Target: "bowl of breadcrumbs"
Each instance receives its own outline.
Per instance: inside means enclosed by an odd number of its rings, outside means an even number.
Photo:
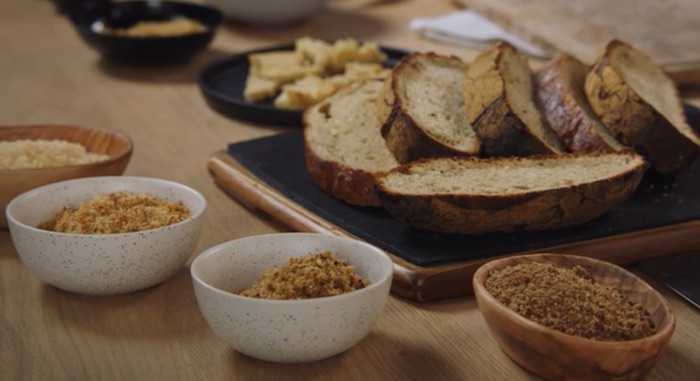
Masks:
[[[393,265],[389,257],[380,250],[366,243],[352,239],[319,234],[285,233],[249,237],[228,242],[212,248],[199,255],[191,265],[192,278],[199,307],[213,331],[238,351],[255,358],[273,362],[292,363],[315,361],[341,353],[361,341],[371,330],[379,316],[388,297],[393,273]]]
[[[153,286],[162,282],[181,270],[195,249],[201,229],[201,218],[206,208],[206,201],[199,192],[178,183],[159,179],[138,177],[94,177],[54,183],[27,192],[12,200],[7,207],[7,217],[12,239],[22,262],[42,281],[62,289],[78,293],[96,295],[125,293]]]
[[[538,254],[504,258],[488,262],[474,274],[473,285],[479,308],[494,337],[506,354],[522,367],[550,380],[579,380],[602,379],[628,380],[641,379],[649,372],[672,336],[675,326],[675,318],[666,300],[648,284],[627,270],[607,262],[579,256],[552,254]]]
[[[10,201],[17,196],[32,189],[55,182],[84,177],[105,176],[117,176],[123,174],[131,157],[133,145],[129,137],[121,132],[107,129],[60,125],[33,125],[31,126],[13,126],[0,128],[0,193],[0,227],[6,227],[5,208]]]

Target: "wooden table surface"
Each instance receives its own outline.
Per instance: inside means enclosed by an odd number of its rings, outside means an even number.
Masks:
[[[242,356],[213,335],[198,311],[187,267],[160,286],[144,291],[115,297],[86,297],[64,292],[40,283],[19,261],[8,233],[0,230],[0,379],[5,380],[103,380],[178,380],[283,379],[324,380],[365,379],[513,380],[534,378],[516,366],[497,348],[472,298],[420,305],[391,297],[374,331],[360,344],[343,354],[315,364],[279,366]],[[229,120],[208,109],[193,79],[206,62],[235,52],[308,35],[330,39],[349,35],[409,49],[451,52],[470,58],[475,53],[427,43],[406,28],[411,17],[440,15],[453,9],[448,1],[409,1],[345,0],[332,2],[329,10],[307,23],[288,27],[264,29],[234,24],[222,26],[210,50],[189,64],[167,68],[123,68],[104,61],[82,42],[65,19],[56,14],[49,0],[2,0],[0,10],[0,124],[67,123],[124,130],[135,140],[135,153],[126,174],[158,177],[181,182],[202,191],[209,203],[198,251],[225,241],[251,235],[285,230],[274,222],[237,204],[216,188],[204,167],[209,154],[227,143],[275,133],[280,129],[261,127]],[[679,320],[672,344],[651,375],[651,380],[691,380],[700,375],[700,313],[666,291]]]

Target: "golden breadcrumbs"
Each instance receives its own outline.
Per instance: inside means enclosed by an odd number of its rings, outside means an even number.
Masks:
[[[134,232],[157,228],[181,222],[190,216],[190,211],[180,202],[171,202],[144,193],[116,192],[97,196],[90,200],[81,204],[77,209],[65,208],[57,215],[55,219],[39,226],[43,229],[66,233],[83,234],[108,234]]]
[[[324,297],[337,295],[364,288],[368,285],[355,271],[352,266],[339,259],[329,252],[316,253],[296,258],[291,258],[286,266],[273,268],[264,272],[257,282],[247,289],[235,293],[249,297],[268,299],[300,299]]]
[[[44,168],[72,165],[79,165],[93,163],[107,160],[110,156],[101,154],[89,153],[82,144],[60,140],[47,140],[40,139],[36,140],[0,141],[0,169],[5,170]]]
[[[616,289],[596,282],[587,270],[580,266],[566,268],[539,262],[532,262],[516,265],[493,271],[486,280],[485,287],[495,298],[512,310],[523,316],[540,324],[568,334],[603,341],[620,341],[637,339],[652,335],[655,331],[655,326],[648,313],[640,304],[630,301]]]
[[[182,17],[172,19],[163,21],[140,21],[129,27],[124,29],[103,27],[97,32],[107,33],[121,36],[141,38],[148,37],[171,37],[202,33],[206,32],[206,27],[200,22],[196,20]]]

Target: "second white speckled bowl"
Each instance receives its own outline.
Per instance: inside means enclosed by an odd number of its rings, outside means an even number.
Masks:
[[[380,250],[363,242],[346,238],[318,234],[288,233],[254,236],[228,242],[207,250],[195,259],[191,266],[194,288],[199,307],[213,331],[240,352],[255,358],[274,362],[291,363],[315,361],[341,353],[356,344],[368,334],[382,311],[390,290],[393,271],[393,265],[389,257]],[[322,251],[329,251],[348,262],[369,284],[366,288],[337,296],[299,300],[267,300],[240,296],[230,292],[251,286],[264,270],[286,264],[288,259]]]
[[[125,293],[153,286],[172,276],[183,266],[193,253],[201,230],[201,218],[206,208],[206,201],[199,192],[178,183],[154,178],[134,177],[94,177],[55,183],[32,190],[17,197],[8,204],[6,213],[12,239],[21,261],[43,282],[68,291],[84,294],[99,295]],[[117,191],[143,192],[173,201],[182,201],[191,212],[191,216],[182,222],[160,228],[131,233],[117,234],[66,234],[39,229],[35,227],[54,217],[63,207],[70,206],[74,207],[98,195]]]

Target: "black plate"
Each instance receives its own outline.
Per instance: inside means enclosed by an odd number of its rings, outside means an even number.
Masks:
[[[86,43],[101,53],[105,57],[126,62],[159,61],[179,61],[188,59],[206,48],[213,38],[217,29],[223,18],[221,12],[214,8],[194,4],[169,1],[158,2],[156,6],[149,6],[147,1],[129,1],[125,2],[112,3],[111,7],[95,6],[89,9],[82,8],[74,9],[70,16],[77,31]],[[132,22],[144,20],[151,20],[175,16],[181,16],[199,21],[206,27],[206,31],[202,33],[169,37],[152,37],[138,38],[112,35],[94,32],[92,25],[99,20],[110,20]]]
[[[526,232],[472,236],[447,235],[417,231],[393,218],[381,210],[351,206],[326,194],[313,184],[306,170],[304,162],[304,148],[302,132],[298,130],[263,138],[229,145],[228,151],[231,156],[264,182],[301,206],[350,233],[414,264],[424,266],[491,257],[520,251],[534,250],[686,222],[700,218],[700,159],[672,182],[658,183],[658,179],[647,177],[631,199],[613,209],[604,216],[581,226],[549,232]],[[700,128],[700,109],[687,107],[686,111],[690,124]]]
[[[300,126],[302,112],[279,109],[274,106],[272,99],[257,103],[251,103],[244,100],[243,93],[249,69],[248,55],[254,53],[294,49],[294,44],[286,44],[245,52],[209,65],[201,73],[199,79],[199,87],[209,106],[216,111],[231,118],[243,120],[255,123],[289,126]],[[385,66],[392,67],[409,52],[393,48],[381,47],[382,51],[389,56]]]

